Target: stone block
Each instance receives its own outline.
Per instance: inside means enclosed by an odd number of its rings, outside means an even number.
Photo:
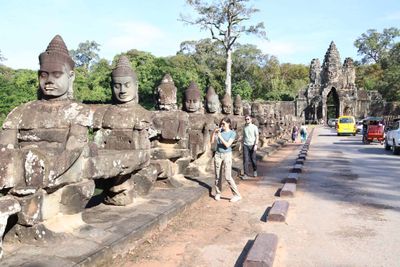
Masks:
[[[5,197],[0,197],[0,259],[2,258],[3,254],[2,242],[4,233],[6,228],[9,216],[14,214],[20,211],[21,207],[18,201],[14,198],[10,196],[3,196]]]
[[[274,260],[277,247],[278,243],[278,237],[274,234],[265,233],[261,233],[256,236],[254,243],[249,251],[243,264],[243,267],[272,267]]]
[[[287,201],[283,200],[278,200],[274,202],[273,205],[268,214],[268,221],[283,222],[286,220],[287,212],[288,212],[289,204]]]
[[[285,179],[285,181],[283,182],[288,183],[292,183],[296,184],[299,178],[299,174],[297,173],[292,173],[294,172],[290,173],[289,173]]]
[[[4,217],[3,216],[7,217],[13,214],[18,213],[21,209],[21,207],[17,199],[13,197],[9,196],[2,196],[4,197],[0,197],[0,217]]]
[[[155,182],[157,178],[157,174],[158,172],[156,166],[155,166],[151,164],[151,165],[141,170],[134,175],[132,177],[134,184],[134,189],[136,194],[140,196],[146,195],[147,194],[153,189]]]
[[[177,174],[181,174],[185,173],[186,168],[189,166],[191,159],[190,157],[183,157],[185,158],[180,158],[177,160],[175,162],[177,166]]]
[[[306,160],[307,155],[303,154],[299,154],[298,159],[301,159]]]
[[[280,192],[280,197],[293,197],[295,196],[296,188],[296,184],[294,183],[285,183]]]
[[[171,177],[174,173],[174,167],[173,165],[174,163],[168,159],[158,159],[156,160],[151,160],[151,164],[157,165],[158,173],[158,178],[166,178]]]
[[[292,172],[299,173],[301,173],[303,168],[303,165],[301,164],[295,164],[293,167]]]
[[[31,226],[43,221],[42,207],[44,199],[47,194],[43,189],[40,189],[34,194],[23,197],[17,198],[21,206],[21,210],[18,214],[18,223],[25,226]]]
[[[93,180],[88,180],[75,184],[68,185],[59,190],[63,191],[61,192],[60,206],[60,212],[64,214],[73,214],[81,212],[85,207],[93,195],[95,188],[95,184]]]
[[[24,174],[23,159],[22,161],[23,155],[18,151],[13,149],[9,149],[2,147],[0,153],[0,189],[7,188],[11,188],[18,184],[22,184],[24,181]]]

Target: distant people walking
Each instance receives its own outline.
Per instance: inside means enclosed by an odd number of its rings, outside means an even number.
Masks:
[[[304,143],[306,141],[307,137],[308,134],[306,125],[303,122],[300,128],[300,134],[301,142]]]
[[[230,200],[230,202],[236,202],[240,200],[241,196],[231,174],[232,168],[232,149],[231,147],[236,137],[236,132],[230,129],[231,124],[231,120],[226,117],[221,120],[219,127],[215,129],[211,135],[211,144],[216,140],[217,146],[215,155],[214,159],[215,169],[215,189],[216,193],[214,197],[218,202],[221,197],[222,186],[221,175],[222,165],[224,165],[225,178],[228,183],[233,194],[233,196]]]
[[[294,125],[292,129],[292,136],[291,134],[292,143],[295,143],[297,139],[299,131],[299,127],[298,129],[297,125]]]
[[[245,118],[245,124],[243,132],[243,156],[244,176],[244,180],[248,175],[250,176],[249,164],[252,163],[253,175],[251,176],[257,177],[257,170],[256,153],[258,145],[259,139],[259,134],[258,127],[252,123],[251,117],[248,114]]]

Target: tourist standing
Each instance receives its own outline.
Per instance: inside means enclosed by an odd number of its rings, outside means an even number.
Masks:
[[[233,196],[230,200],[230,202],[236,202],[240,200],[241,196],[231,174],[232,168],[232,144],[236,137],[236,132],[230,129],[231,124],[231,120],[226,117],[221,120],[219,127],[214,130],[211,135],[211,144],[216,140],[217,145],[216,152],[214,157],[215,171],[215,189],[216,193],[214,197],[218,202],[221,197],[222,186],[221,175],[222,165],[224,165],[224,170],[225,178],[228,183],[233,194]]]
[[[298,133],[299,129],[298,129],[297,125],[294,125],[292,129],[292,133],[291,137],[292,139],[292,143],[295,143],[297,139],[298,135]]]
[[[245,115],[245,124],[243,132],[243,157],[244,175],[243,179],[246,179],[250,172],[249,169],[249,164],[252,163],[253,172],[253,176],[256,177],[257,175],[257,170],[256,153],[258,145],[259,139],[259,134],[258,127],[252,123],[252,119],[249,115]]]
[[[308,134],[306,125],[303,122],[300,128],[300,134],[301,142],[304,143],[306,141],[307,137]]]

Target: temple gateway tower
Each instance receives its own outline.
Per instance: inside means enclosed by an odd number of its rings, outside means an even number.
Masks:
[[[332,41],[325,55],[324,60],[321,67],[319,59],[312,59],[310,66],[310,83],[306,88],[300,91],[295,103],[296,109],[296,115],[301,117],[307,122],[319,122],[322,118],[325,122],[330,118],[336,118],[342,115],[351,115],[357,118],[362,118],[369,115],[372,98],[372,92],[368,92],[355,86],[355,67],[351,58],[346,58],[342,66],[339,53],[334,42]]]

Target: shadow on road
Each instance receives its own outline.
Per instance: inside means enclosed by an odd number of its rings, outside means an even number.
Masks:
[[[247,255],[254,243],[254,241],[252,240],[248,240],[242,251],[234,265],[234,267],[242,267],[247,256]]]

